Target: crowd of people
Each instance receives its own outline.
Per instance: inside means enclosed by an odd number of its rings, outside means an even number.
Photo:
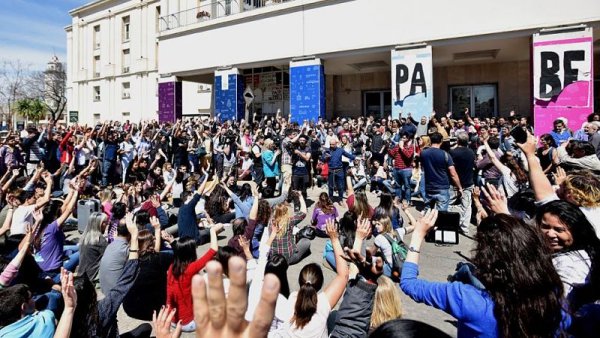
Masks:
[[[278,115],[245,121],[222,121],[218,118],[194,118],[174,123],[109,121],[92,126],[47,124],[9,133],[0,148],[0,337],[150,337],[177,337],[183,332],[195,332],[198,337],[445,337],[449,335],[421,320],[402,319],[401,292],[416,301],[449,313],[457,320],[457,337],[595,337],[600,327],[600,113],[591,114],[581,129],[570,129],[566,118],[555,120],[551,131],[534,131],[529,119],[510,112],[507,117],[477,118],[465,111],[461,116],[432,114],[415,120],[411,115],[377,120],[371,117],[295,122]],[[475,240],[472,255],[452,272],[448,282],[430,282],[419,277],[419,258],[423,242],[441,213],[457,213],[457,231]],[[117,313],[121,307],[128,317],[148,322],[129,332],[118,332]],[[323,248],[323,266],[307,261],[318,237],[327,239]],[[334,270],[335,278],[326,282],[322,267]],[[289,276],[290,265],[303,265],[298,276]],[[297,278],[299,289],[291,290],[288,278]],[[219,235],[227,235],[227,246],[218,245]],[[308,192],[317,189],[318,199],[311,200]],[[208,243],[206,252],[197,248]]]

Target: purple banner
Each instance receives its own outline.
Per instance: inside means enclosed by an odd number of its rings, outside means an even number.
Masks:
[[[159,123],[169,122],[173,123],[175,120],[175,82],[166,82],[164,83],[159,83],[159,108],[158,117]]]
[[[165,82],[163,83],[159,83],[159,107],[158,118],[160,123],[167,122],[174,123],[177,118],[181,118],[182,112],[182,82]]]

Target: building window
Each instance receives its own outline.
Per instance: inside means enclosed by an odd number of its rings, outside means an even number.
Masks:
[[[94,62],[93,66],[94,76],[96,78],[100,77],[100,57],[101,56],[97,55],[95,56],[94,57]]]
[[[126,74],[130,72],[130,66],[131,62],[130,55],[130,49],[124,49],[122,52],[122,63],[123,67],[122,72],[124,74]]]
[[[497,116],[497,86],[494,84],[484,84],[486,85],[449,86],[449,106],[455,117],[461,118],[464,116],[465,108],[469,109],[471,117],[488,117]]]
[[[378,119],[391,115],[391,91],[364,91],[363,94],[363,111],[366,116],[370,116],[371,115]]]
[[[101,116],[102,115],[98,113],[94,113],[93,116],[95,124],[96,123],[100,122]]]
[[[122,18],[122,36],[123,42],[129,41],[130,39],[130,16],[126,16]]]
[[[122,115],[123,119],[129,119],[130,115],[130,112],[122,112]]]
[[[123,82],[122,85],[122,99],[130,99],[130,82]]]
[[[94,48],[95,50],[100,49],[101,44],[100,43],[100,25],[96,25],[93,29],[93,38]]]
[[[101,101],[101,97],[100,86],[94,86],[93,88],[94,102],[98,102]]]

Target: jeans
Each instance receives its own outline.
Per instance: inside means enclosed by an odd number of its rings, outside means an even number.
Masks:
[[[259,189],[259,191],[262,187],[262,182],[263,182],[265,178],[263,170],[263,167],[253,166],[252,172],[252,176],[254,181],[257,185]]]
[[[450,194],[448,189],[438,189],[436,190],[427,190],[426,193],[428,197],[428,204],[425,205],[427,210],[431,204],[436,203],[434,208],[440,211],[447,211],[449,206]]]
[[[106,186],[112,181],[113,173],[115,170],[115,161],[105,160],[102,163],[102,186]]]
[[[363,177],[364,178],[357,179],[353,179],[353,190],[357,191],[356,190],[366,187],[367,183],[367,179]]]
[[[475,186],[471,186],[463,189],[460,204],[454,204],[454,201],[456,201],[457,194],[455,189],[451,189],[450,200],[453,201],[451,209],[456,212],[460,213],[460,224],[461,228],[464,232],[468,233],[469,226],[472,212],[472,194]]]
[[[336,266],[335,255],[333,251],[325,251],[324,256],[324,257],[326,261],[331,267],[334,271],[337,271]]]
[[[402,201],[406,200],[409,204],[411,200],[411,185],[410,185],[412,174],[412,168],[407,168],[405,169],[393,169],[393,175],[397,185],[395,192],[396,196],[400,198]]]
[[[310,254],[310,248],[311,242],[310,240],[306,238],[301,238],[296,244],[296,248],[293,253],[289,258],[289,262],[288,263],[289,265],[293,265],[299,263],[302,259]]]
[[[345,185],[344,173],[342,168],[330,168],[328,176],[328,184],[329,196],[333,201],[334,184],[339,195],[341,201],[344,197]]]
[[[295,190],[302,192],[303,197],[306,201],[307,197],[307,189],[309,181],[309,179],[308,175],[292,175],[292,189]]]

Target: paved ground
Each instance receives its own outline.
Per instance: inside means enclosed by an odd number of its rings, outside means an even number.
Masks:
[[[443,282],[447,280],[448,275],[453,273],[457,263],[465,260],[463,256],[469,257],[473,242],[468,238],[461,235],[459,245],[449,246],[440,246],[425,242],[421,250],[420,265],[420,276],[426,280]],[[403,294],[402,295],[404,318],[420,320],[439,328],[452,336],[456,336],[456,323],[455,319],[441,311],[425,305],[416,303]],[[301,269],[304,265],[313,262],[321,264],[324,268],[325,284],[335,276],[334,272],[328,268],[322,257],[326,239],[316,238],[311,244],[311,255],[298,264],[291,266],[288,272],[290,287],[292,291],[298,289],[298,276]],[[121,308],[118,315],[120,332],[127,332],[143,322],[127,317]],[[315,188],[308,191],[309,200],[316,200],[322,189]],[[228,239],[231,234],[231,229],[227,228],[225,234],[219,241],[219,245],[226,245]],[[370,204],[375,207],[379,204],[379,198],[369,192],[368,196]],[[348,209],[344,206],[340,207],[336,205],[341,216]],[[203,254],[209,245],[205,245],[198,248],[198,252]],[[420,214],[412,207],[410,210],[417,219]],[[309,223],[309,216],[300,224],[301,228]],[[193,337],[193,334],[184,334],[183,337]],[[404,240],[410,243],[410,235]],[[310,215],[312,211],[311,206],[308,210]]]

